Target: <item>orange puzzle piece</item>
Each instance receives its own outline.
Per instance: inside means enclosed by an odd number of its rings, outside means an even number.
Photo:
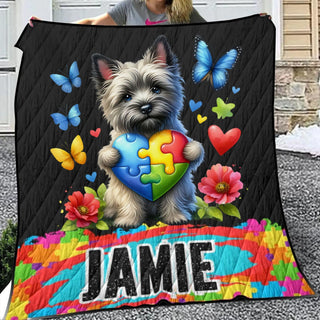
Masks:
[[[149,149],[140,149],[138,152],[138,156],[143,159],[143,158],[150,157],[150,165],[161,164],[165,164],[165,174],[173,174],[175,170],[174,165],[173,159],[173,155],[170,153],[163,154],[160,147],[164,144],[170,144],[173,140],[172,133],[171,135],[171,130],[164,130],[157,133],[152,136],[149,140]]]

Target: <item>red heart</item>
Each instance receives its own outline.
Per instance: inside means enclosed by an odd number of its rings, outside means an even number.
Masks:
[[[234,146],[238,141],[241,135],[241,130],[237,128],[234,128],[230,130],[224,134],[222,130],[218,126],[214,125],[211,125],[208,130],[208,135],[210,140],[212,144],[219,154],[221,156],[224,154]]]
[[[101,130],[102,129],[98,128],[95,130],[90,130],[90,134],[94,137],[97,138],[100,134]]]

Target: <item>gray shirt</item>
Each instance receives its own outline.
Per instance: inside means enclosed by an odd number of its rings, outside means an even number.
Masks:
[[[124,0],[118,4],[114,7],[108,12],[117,25],[144,25],[165,24],[169,24],[167,17],[165,13],[161,14],[155,14],[148,9],[144,1],[134,0]],[[200,15],[197,10],[193,8],[190,19],[190,23],[206,22]]]

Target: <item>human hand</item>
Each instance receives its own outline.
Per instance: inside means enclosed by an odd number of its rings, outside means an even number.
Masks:
[[[268,13],[260,13],[260,16],[267,16],[269,20],[272,20],[271,14],[270,16]]]
[[[38,17],[34,16],[32,16],[29,20],[29,24],[32,28],[34,26],[32,20],[40,20]]]

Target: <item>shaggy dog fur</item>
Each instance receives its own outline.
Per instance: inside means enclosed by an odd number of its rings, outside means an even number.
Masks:
[[[186,130],[178,117],[183,107],[184,96],[181,76],[177,59],[164,36],[159,36],[151,47],[146,52],[143,58],[135,63],[131,62],[122,63],[98,54],[92,55],[93,67],[93,75],[101,108],[105,118],[112,127],[110,144],[100,150],[98,160],[99,167],[104,170],[110,178],[110,182],[105,197],[107,205],[105,212],[105,217],[114,218],[115,225],[128,226],[138,226],[144,221],[146,214],[160,214],[161,220],[167,223],[178,223],[190,219],[190,212],[195,210],[195,187],[192,181],[191,171],[197,168],[203,159],[203,149],[201,144],[190,139],[183,151],[185,158],[190,161],[190,165],[186,173],[176,185],[162,197],[153,202],[149,201],[137,194],[120,182],[111,169],[119,161],[120,155],[118,150],[112,147],[114,140],[121,135],[130,132],[142,134],[149,139],[154,133],[166,129],[176,130],[185,134]]]

